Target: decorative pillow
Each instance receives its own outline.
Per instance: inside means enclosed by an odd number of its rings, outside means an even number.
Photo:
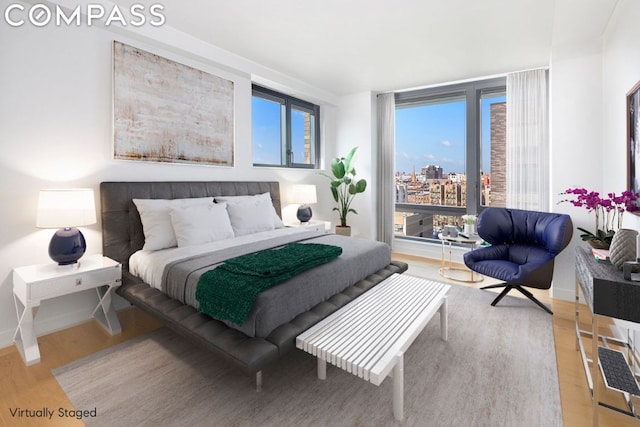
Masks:
[[[213,197],[207,197],[205,198],[169,199],[133,199],[141,218],[145,239],[144,250],[158,250],[177,246],[177,242],[169,213],[171,208],[200,205],[206,205],[213,204]]]
[[[170,212],[171,223],[176,237],[178,247],[197,245],[235,237],[229,217],[226,203],[219,203],[217,204],[212,204],[191,206],[172,208]]]
[[[256,195],[226,196],[215,196],[215,202],[225,202],[229,205],[241,203],[249,203],[251,206],[254,202],[258,204],[260,209],[270,211],[266,216],[272,220],[273,227],[269,229],[278,228],[283,228],[285,227],[281,219],[278,215],[273,206],[272,200],[269,192]],[[231,217],[231,212],[228,213]],[[232,223],[233,225],[233,218]]]
[[[270,201],[266,203],[262,200],[258,199],[246,199],[232,202],[227,202],[227,209],[231,223],[235,236],[240,236],[265,231],[272,230],[275,228],[273,216],[275,211]]]

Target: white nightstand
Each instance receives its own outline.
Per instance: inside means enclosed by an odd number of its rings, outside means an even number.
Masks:
[[[311,220],[303,224],[299,222],[289,223],[285,224],[286,226],[291,227],[297,227],[324,232],[328,232],[330,229],[330,222],[328,221],[315,220]]]
[[[34,319],[40,305],[41,301],[89,289],[96,289],[100,301],[92,314],[101,325],[112,335],[121,332],[121,327],[116,314],[111,305],[112,294],[121,283],[121,265],[117,262],[100,254],[82,257],[76,265],[66,266],[59,266],[54,263],[21,267],[13,270],[13,291],[18,321],[18,325],[13,339],[26,364],[30,365],[40,361],[40,354],[34,327]]]

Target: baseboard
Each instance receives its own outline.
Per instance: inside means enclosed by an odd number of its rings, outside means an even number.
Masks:
[[[552,298],[557,299],[568,301],[572,302],[575,301],[575,291],[573,290],[558,288],[554,286],[552,286],[551,290],[551,294]]]
[[[418,242],[407,239],[394,239],[393,244],[393,251],[398,253],[434,259],[441,260],[443,253],[442,245],[438,243],[424,242]],[[451,258],[453,262],[459,263],[463,263],[463,254],[469,251],[469,247],[451,246]],[[449,256],[449,247],[447,244],[445,254],[447,261]]]

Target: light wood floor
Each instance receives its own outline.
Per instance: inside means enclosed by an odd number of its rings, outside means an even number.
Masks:
[[[123,332],[116,336],[109,336],[97,323],[92,321],[38,338],[42,361],[27,368],[13,345],[0,350],[0,425],[9,427],[18,426],[83,426],[82,422],[73,418],[59,418],[57,414],[58,408],[74,409],[50,372],[50,370],[158,328],[160,324],[138,309],[127,309],[118,313]],[[591,399],[579,355],[575,348],[574,303],[551,299],[546,292],[539,292],[535,295],[554,310],[553,323],[564,425],[568,427],[591,426]],[[610,411],[601,411],[599,417],[600,425],[604,427],[623,427],[640,425],[629,418]],[[32,410],[45,407],[56,411],[56,415],[50,420],[12,416],[10,412],[16,408]],[[438,268],[440,262],[421,258],[396,255],[393,257],[423,268]],[[617,395],[606,397],[612,403],[616,403]],[[588,321],[585,310],[581,310],[581,317]],[[527,397],[519,395],[515,400]]]

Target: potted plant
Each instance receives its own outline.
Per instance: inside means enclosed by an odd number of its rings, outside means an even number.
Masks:
[[[347,223],[347,214],[350,212],[357,214],[356,210],[351,208],[351,204],[356,194],[363,193],[366,189],[367,183],[365,179],[355,180],[356,172],[353,165],[355,155],[358,149],[357,145],[348,153],[346,157],[333,158],[331,162],[331,170],[332,176],[321,172],[321,174],[330,180],[330,189],[334,199],[338,205],[333,210],[338,212],[340,220],[340,225],[336,227],[336,234],[351,235],[350,227]]]
[[[469,214],[461,216],[463,220],[464,226],[464,233],[465,233],[470,236],[476,234],[476,223],[477,219],[476,215],[467,215]]]
[[[638,194],[632,192],[627,190],[618,196],[614,193],[609,193],[606,198],[600,197],[599,193],[594,191],[590,191],[584,188],[568,188],[563,194],[573,195],[573,199],[567,199],[559,201],[558,203],[569,202],[574,206],[579,207],[585,207],[588,212],[595,212],[595,232],[579,227],[576,228],[582,233],[580,237],[594,248],[603,249],[609,249],[614,236],[617,230],[621,228],[622,224],[622,218],[625,211],[637,211],[637,206]]]

